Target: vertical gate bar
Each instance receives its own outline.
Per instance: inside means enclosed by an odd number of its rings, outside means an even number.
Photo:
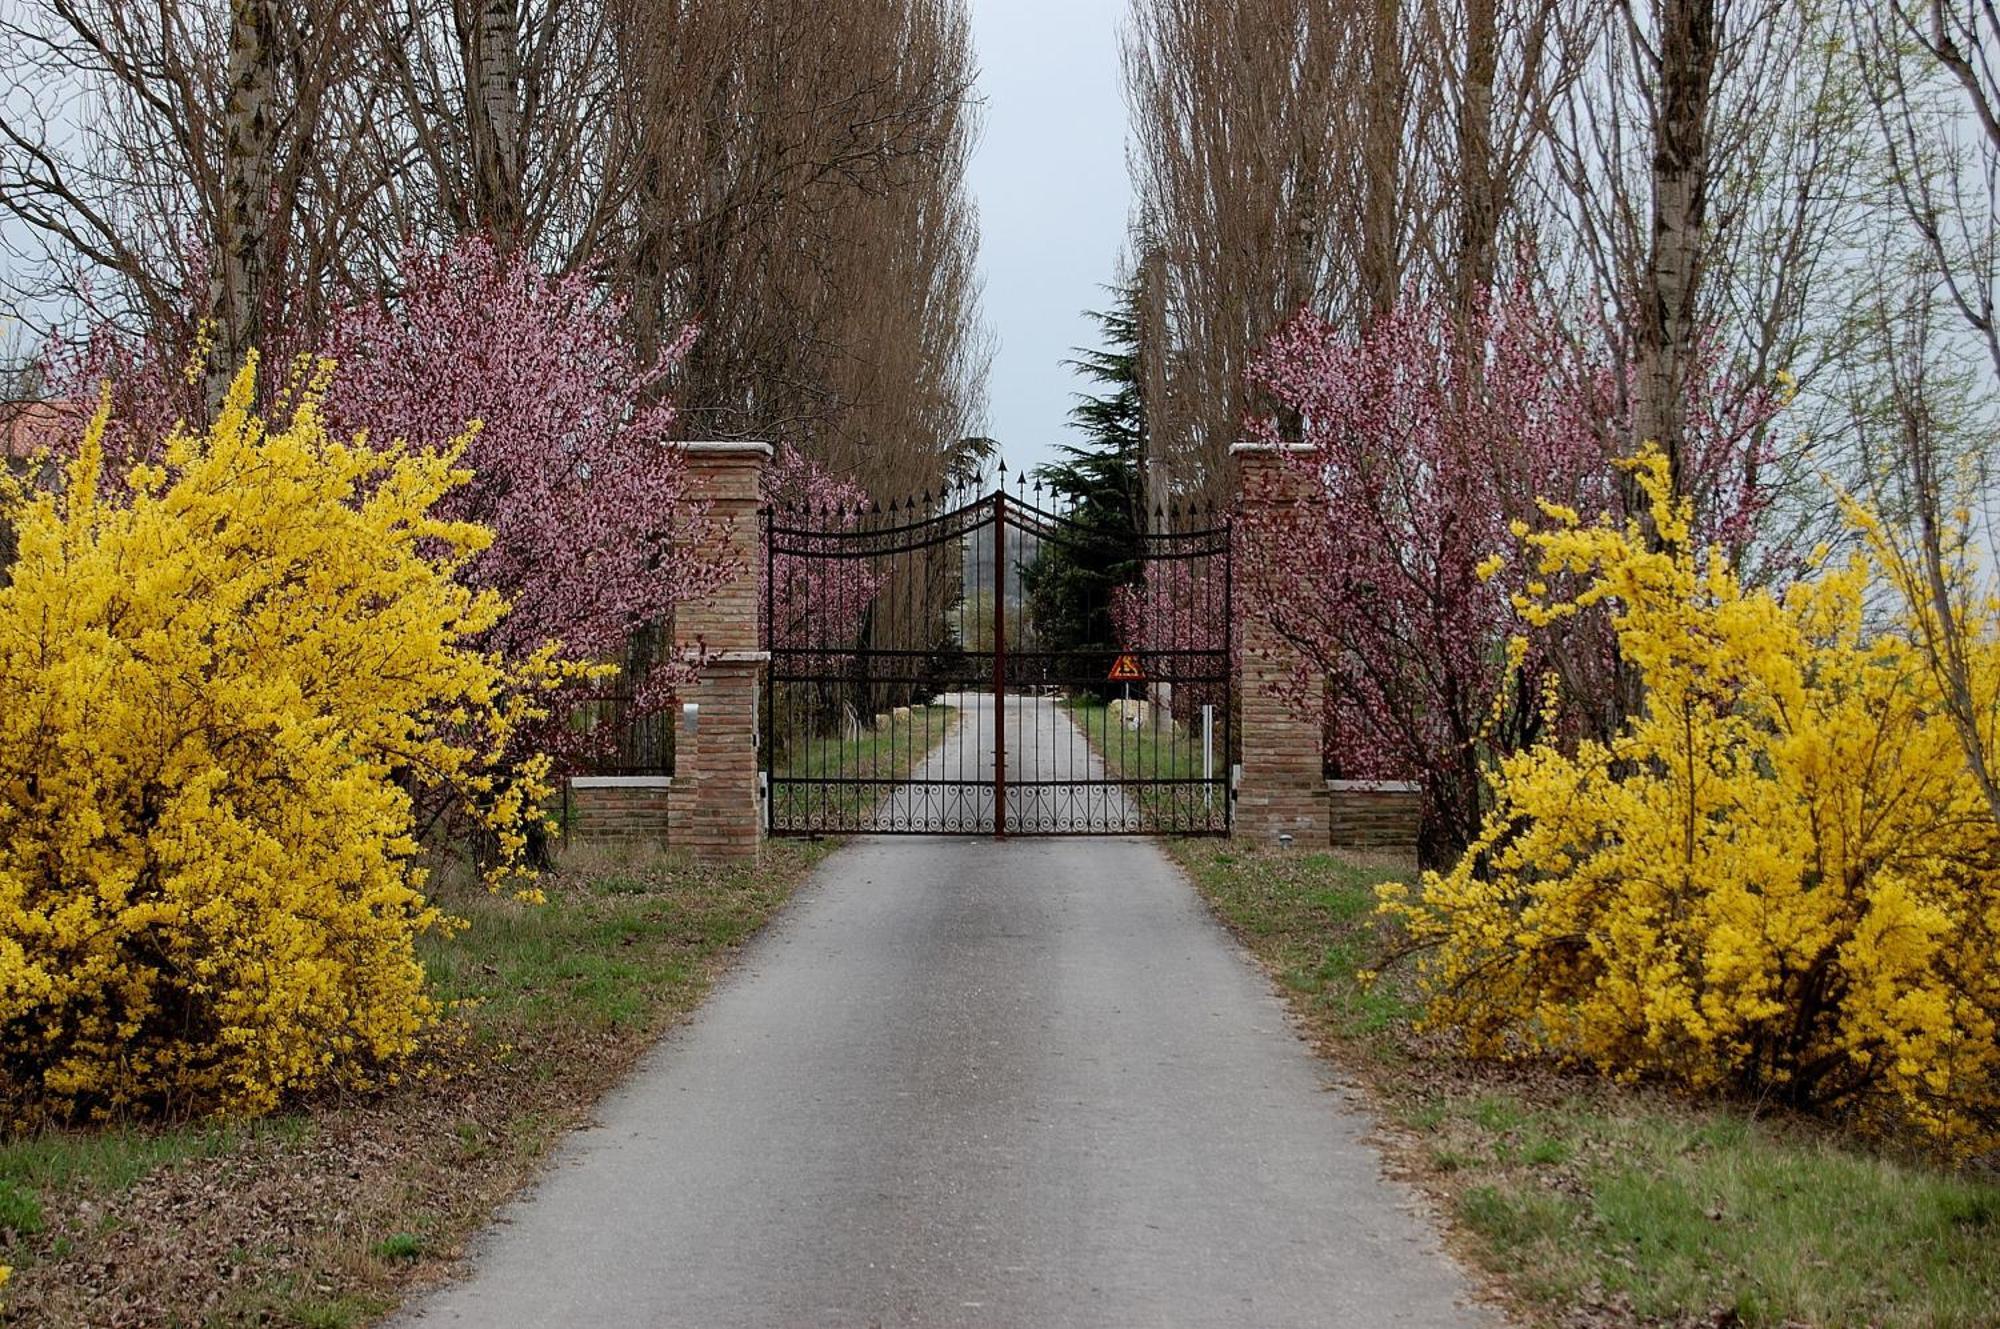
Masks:
[[[842,831],[858,830],[858,792],[862,786],[847,781],[862,779],[862,755],[857,733],[850,752],[848,716],[854,709],[854,672],[863,655],[867,617],[865,608],[850,630],[851,636],[843,639],[842,646],[851,648],[854,654],[841,660],[836,687],[840,698],[837,707],[836,753],[838,765],[835,777],[842,782],[834,787]],[[844,558],[837,562],[833,601],[837,604],[851,602],[853,560]],[[844,507],[836,505],[831,519],[833,530],[844,530]],[[850,754],[853,758],[851,773],[848,768]]]
[[[957,819],[957,827],[962,831],[973,832],[979,829],[976,825],[967,826],[967,809],[966,761],[968,748],[977,754],[977,725],[973,724],[967,741],[960,743],[957,754],[956,776],[959,783],[953,787],[949,805]],[[971,551],[971,574],[976,588],[979,579],[978,562],[981,555],[977,547],[981,521],[976,518],[968,522],[967,535]],[[970,710],[971,703],[972,668],[962,669],[959,680],[959,690]],[[975,599],[970,608],[976,644],[980,606]],[[967,722],[974,718],[968,715]]]
[[[1163,766],[1159,752],[1161,729],[1159,694],[1163,678],[1176,674],[1178,657],[1169,653],[1160,659],[1145,686],[1146,702],[1144,721],[1150,732],[1154,753],[1151,776],[1171,780],[1179,778],[1181,757],[1177,730],[1169,714],[1165,729],[1166,749]],[[1169,784],[1158,788],[1166,795],[1164,816],[1156,815],[1151,829],[1176,832],[1181,829],[1178,785]],[[1162,576],[1166,581],[1169,596],[1176,590],[1175,574],[1181,570],[1181,565],[1171,560],[1180,550],[1169,540],[1160,549]],[[1165,651],[1172,652],[1182,646],[1177,624],[1170,616],[1163,633]],[[1173,684],[1169,682],[1164,685],[1171,691]]]
[[[764,509],[765,545],[765,565],[764,646],[766,651],[765,670],[764,708],[760,720],[760,744],[765,772],[764,789],[767,834],[776,830],[777,776],[775,760],[775,676],[777,671],[775,650],[778,646],[774,628],[775,578],[774,554],[775,506],[774,501]]]
[[[1235,715],[1237,706],[1235,691],[1239,683],[1235,666],[1235,636],[1237,631],[1233,615],[1233,520],[1225,518],[1223,522],[1222,556],[1223,560],[1223,605],[1222,672],[1225,682],[1222,694],[1224,702],[1222,760],[1224,807],[1223,830],[1232,828],[1235,809],[1233,784]]]
[[[1006,838],[1006,641],[1005,618],[1006,592],[1006,517],[1004,477],[994,496],[994,582],[995,586],[993,688],[995,707],[994,838]]]
[[[838,688],[832,677],[836,668],[835,659],[823,649],[833,640],[826,629],[831,615],[828,607],[809,592],[804,598],[802,617],[807,642],[813,644],[815,706],[838,705]],[[831,755],[839,761],[838,747],[829,754],[827,741],[817,726],[823,721],[819,715],[807,716],[805,740],[809,749],[816,749],[814,767],[819,804],[813,829],[822,832],[838,832],[837,805],[830,801],[837,787],[826,782],[826,756]],[[824,506],[816,510],[809,504],[806,510],[808,523],[815,532],[823,531],[827,523]],[[814,545],[824,555],[829,555],[839,546],[828,538],[816,534]]]

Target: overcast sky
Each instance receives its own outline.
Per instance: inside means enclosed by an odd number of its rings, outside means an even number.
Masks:
[[[980,211],[985,320],[998,341],[992,368],[989,433],[1001,441],[1009,469],[1050,459],[1050,446],[1067,434],[1066,416],[1079,383],[1062,364],[1074,346],[1093,344],[1096,332],[1081,311],[1103,305],[1102,285],[1114,280],[1128,217],[1129,191],[1124,155],[1125,127],[1117,38],[1126,0],[972,0],[984,126],[969,178]]]

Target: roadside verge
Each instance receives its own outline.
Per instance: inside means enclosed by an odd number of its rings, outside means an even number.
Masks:
[[[1391,1169],[1428,1192],[1450,1221],[1449,1244],[1486,1277],[1523,1323],[1552,1326],[1880,1326],[1884,1329],[1973,1329],[2000,1321],[2000,1184],[1866,1148],[1823,1126],[1732,1105],[1689,1101],[1535,1063],[1469,1063],[1417,1027],[1415,995],[1398,969],[1365,983],[1396,939],[1374,912],[1374,886],[1399,875],[1329,855],[1185,839],[1168,847],[1210,906],[1270,973],[1315,1048],[1360,1082],[1375,1104]]]

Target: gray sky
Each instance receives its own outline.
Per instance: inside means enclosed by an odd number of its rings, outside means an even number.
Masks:
[[[1096,330],[1081,312],[1105,303],[1101,285],[1114,279],[1127,223],[1130,197],[1124,155],[1126,119],[1116,42],[1125,0],[973,0],[972,13],[984,107],[984,131],[970,168],[970,183],[980,211],[984,315],[998,342],[992,368],[989,434],[1001,441],[1009,470],[1051,459],[1050,445],[1067,434],[1066,415],[1080,382],[1062,364],[1074,346],[1094,344]]]

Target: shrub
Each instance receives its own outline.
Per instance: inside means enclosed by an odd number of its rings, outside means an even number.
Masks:
[[[1554,528],[1522,536],[1530,574],[1519,608],[1536,625],[1609,603],[1621,651],[1644,673],[1646,707],[1610,744],[1537,745],[1504,761],[1494,813],[1454,870],[1425,875],[1417,895],[1386,887],[1384,908],[1401,917],[1422,953],[1430,1022],[1463,1030],[1476,1051],[1544,1050],[1626,1076],[1659,1076],[1699,1089],[1730,1088],[1860,1115],[1878,1125],[1909,1123],[1949,1148],[1993,1142],[2000,1103],[2000,890],[1996,890],[1996,830],[1920,652],[1904,631],[1871,631],[1867,606],[1878,569],[1868,553],[1817,571],[1782,597],[1739,585],[1725,558],[1690,547],[1688,511],[1669,502],[1663,461],[1654,453],[1638,462],[1666,548],[1650,550],[1638,532],[1550,508]],[[1990,634],[1977,664],[1990,697],[2000,665]],[[1566,600],[1547,596],[1548,581],[1578,576],[1584,589]]]
[[[208,434],[173,433],[158,464],[137,468],[127,489],[106,489],[102,443],[109,413],[101,409],[57,493],[12,496],[21,552],[0,598],[0,1094],[17,1123],[128,1112],[266,1112],[289,1090],[368,1081],[409,1048],[433,1013],[412,939],[446,922],[423,895],[409,790],[444,784],[477,801],[512,853],[523,811],[544,795],[538,762],[505,779],[489,763],[526,710],[517,679],[466,643],[501,619],[502,600],[464,588],[454,574],[489,538],[480,527],[437,520],[432,507],[463,478],[454,453],[384,452],[329,439],[310,386],[289,425],[269,429],[251,413],[254,368],[244,372]]]

